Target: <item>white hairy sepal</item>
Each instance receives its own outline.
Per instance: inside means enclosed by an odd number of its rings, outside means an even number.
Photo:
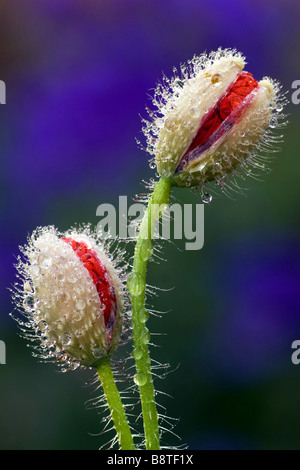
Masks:
[[[206,152],[202,153],[198,159],[196,158],[188,163],[184,171],[180,173],[174,178],[177,186],[187,186],[204,185],[208,182],[214,180],[218,181],[235,169],[249,158],[253,159],[257,149],[259,152],[259,144],[267,134],[271,122],[273,118],[278,119],[277,114],[278,94],[279,90],[277,84],[270,79],[267,78],[260,81],[257,88],[248,96],[250,103],[228,133],[216,141]]]
[[[184,187],[198,186],[205,196],[204,187],[211,181],[215,181],[219,187],[224,189],[230,187],[230,173],[234,184],[235,177],[244,174],[257,176],[256,169],[267,169],[268,154],[279,150],[278,145],[282,140],[283,135],[277,135],[274,130],[287,125],[286,116],[282,111],[287,102],[285,95],[281,93],[281,86],[275,81],[267,78],[259,82],[258,89],[254,89],[244,100],[240,117],[232,124],[235,111],[232,113],[230,125],[224,121],[223,126],[229,132],[221,132],[222,137],[217,138],[205,152],[201,147],[193,149],[184,163],[182,159],[208,114],[215,106],[242,71],[245,64],[244,57],[235,50],[221,49],[208,55],[196,56],[181,67],[181,75],[174,67],[174,77],[170,79],[164,76],[163,83],[158,85],[154,93],[153,103],[158,109],[154,112],[148,109],[152,121],[143,120],[145,124],[143,129],[147,142],[146,150],[152,155],[151,168],[157,167],[160,176],[172,178],[174,185]]]
[[[164,177],[169,177],[173,175],[182,157],[197,133],[201,122],[206,115],[217,103],[219,99],[236,79],[245,66],[245,62],[242,55],[233,50],[219,50],[215,55],[195,57],[192,61],[191,69],[186,72],[181,80],[175,78],[170,84],[170,91],[166,98],[162,92],[162,103],[158,110],[156,120],[145,129],[146,137],[156,127],[157,138],[151,150],[155,156],[157,169],[160,175]]]
[[[93,238],[84,233],[73,231],[68,232],[63,236],[70,236],[77,241],[83,241],[95,251],[105,266],[116,294],[117,302],[117,312],[114,327],[111,332],[105,325],[103,310],[97,290],[89,273],[80,259],[69,244],[63,241],[53,226],[36,230],[32,235],[27,246],[22,250],[26,261],[20,260],[18,269],[24,285],[19,284],[16,295],[18,308],[24,308],[27,321],[22,325],[34,332],[29,338],[40,341],[41,358],[46,359],[56,359],[69,369],[80,365],[91,366],[103,356],[111,355],[118,343],[122,330],[123,298],[123,287],[112,263],[108,257]]]

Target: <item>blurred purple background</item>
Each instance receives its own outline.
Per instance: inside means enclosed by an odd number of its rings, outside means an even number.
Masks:
[[[15,281],[14,263],[19,246],[37,225],[55,224],[62,230],[81,222],[97,223],[96,208],[101,203],[117,203],[119,195],[133,196],[143,190],[140,181],[154,176],[148,165],[148,156],[137,148],[135,138],[141,139],[141,116],[146,117],[145,105],[151,106],[150,94],[163,73],[170,76],[173,67],[202,52],[234,46],[247,57],[247,68],[258,80],[267,75],[280,80],[290,101],[292,81],[300,79],[300,2],[289,0],[214,1],[188,0],[159,1],[19,0],[0,3],[0,77],[7,85],[7,104],[0,107],[0,184],[1,208],[0,259],[1,288],[0,337],[7,344],[7,366],[0,366],[0,448],[97,448],[102,437],[91,437],[88,433],[100,432],[101,424],[96,413],[85,411],[83,404],[91,395],[82,386],[84,380],[80,374],[56,375],[51,366],[38,364],[17,334],[17,327],[8,315],[12,308],[8,287]],[[168,333],[156,341],[163,347],[154,351],[154,357],[177,369],[157,386],[175,399],[161,398],[170,416],[181,418],[175,430],[191,448],[300,448],[300,368],[291,364],[291,343],[300,338],[299,245],[299,141],[300,106],[289,104],[289,124],[282,149],[272,164],[272,173],[262,175],[263,182],[251,180],[244,183],[249,189],[246,199],[241,193],[235,200],[217,196],[205,210],[205,246],[200,252],[183,252],[170,245],[164,248],[168,263],[150,266],[149,283],[175,289],[155,301],[158,309],[173,310],[161,319],[151,318],[150,330]],[[180,201],[189,203],[201,202],[189,190],[175,192]],[[170,436],[171,445],[179,442]]]

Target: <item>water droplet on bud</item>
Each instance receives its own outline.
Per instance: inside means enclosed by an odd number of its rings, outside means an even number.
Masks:
[[[36,264],[32,264],[31,268],[31,272],[33,275],[38,276],[40,271],[40,269],[38,265]]]
[[[80,310],[76,310],[76,312],[75,310],[72,316],[72,320],[74,320],[76,322],[80,321],[82,318],[82,312]]]
[[[80,309],[78,310],[83,310],[85,306],[85,303],[83,299],[79,299],[76,304],[76,308]]]
[[[38,326],[41,331],[45,331],[48,327],[48,325],[46,321],[42,320],[38,323]]]
[[[101,358],[103,354],[102,349],[99,347],[95,347],[97,348],[94,348],[92,352],[94,357],[97,359]]]
[[[29,312],[33,312],[34,310],[34,299],[32,295],[27,295],[24,300],[23,305],[26,311]]]
[[[27,281],[25,281],[23,286],[24,290],[24,291],[28,292],[32,292],[32,288],[31,284]]]
[[[202,197],[203,204],[204,203],[206,203],[207,204],[211,202],[212,200],[212,196],[210,194],[206,193],[204,193]]]
[[[59,338],[61,342],[63,347],[68,346],[71,344],[72,339],[70,335],[69,334],[65,334]]]
[[[200,111],[198,107],[196,106],[194,106],[190,108],[190,112],[191,116],[196,118],[200,116]]]
[[[274,116],[273,116],[270,122],[270,128],[276,128],[278,124],[277,118]]]
[[[51,266],[52,262],[52,259],[50,258],[45,258],[41,261],[40,266],[43,269],[47,269]]]

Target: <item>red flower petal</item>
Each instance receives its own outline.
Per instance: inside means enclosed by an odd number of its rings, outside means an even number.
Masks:
[[[198,131],[185,154],[182,158],[177,170],[180,170],[189,159],[188,154],[195,149],[206,144],[209,139],[213,136],[223,123],[233,112],[238,106],[242,107],[236,115],[236,119],[240,116],[243,110],[243,101],[258,85],[258,83],[249,72],[244,72],[239,74],[236,80],[229,88],[225,94],[208,114],[202,122]]]
[[[116,313],[116,297],[114,289],[109,280],[109,275],[107,269],[100,260],[95,251],[89,248],[86,243],[76,241],[71,238],[62,238],[62,240],[69,244],[80,259],[88,271],[97,290],[101,304],[104,305],[104,315],[105,325],[108,326],[110,319],[114,321]],[[111,317],[111,313],[113,313],[112,319]]]

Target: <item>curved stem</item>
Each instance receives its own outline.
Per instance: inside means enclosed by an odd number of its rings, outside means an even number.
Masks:
[[[136,369],[135,382],[139,388],[143,416],[146,450],[160,450],[159,436],[158,417],[155,400],[155,395],[151,371],[151,362],[149,354],[148,344],[150,339],[150,333],[146,326],[148,315],[145,309],[145,296],[147,263],[153,252],[153,244],[152,240],[156,224],[167,207],[170,199],[171,189],[172,184],[170,179],[161,178],[155,187],[142,221],[140,227],[135,249],[133,267],[132,272],[128,280],[128,289],[131,295],[132,317],[134,349],[133,354],[136,365]]]
[[[132,436],[121,400],[120,395],[115,383],[109,359],[106,356],[99,361],[96,367],[101,384],[103,388],[113,421],[118,437],[120,448],[122,450],[134,450],[135,448]]]

